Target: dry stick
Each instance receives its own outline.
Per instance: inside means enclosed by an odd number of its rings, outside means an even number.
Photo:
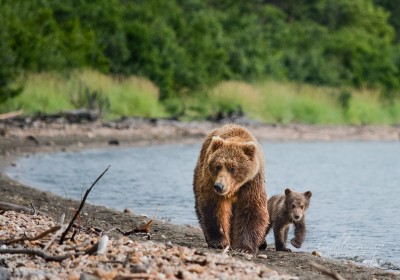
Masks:
[[[89,248],[85,253],[80,253],[70,254],[58,256],[52,256],[47,254],[43,251],[39,250],[25,249],[0,249],[0,254],[24,254],[41,257],[42,258],[46,261],[50,261],[61,262],[66,259],[73,257],[78,257],[84,254],[88,254],[91,255],[97,252],[97,249],[99,245],[97,242],[93,247]]]
[[[42,238],[51,233],[55,232],[61,228],[61,226],[59,225],[57,225],[41,233],[36,236],[32,237],[28,237],[26,236],[21,238],[8,240],[0,241],[1,244],[9,245],[15,243],[17,243],[23,241],[34,241]]]
[[[36,207],[34,205],[32,201],[30,204],[34,212],[33,211],[33,215],[36,215],[37,213]]]
[[[318,264],[314,262],[311,262],[310,265],[319,271],[323,274],[332,278],[336,280],[345,280],[339,273],[329,270],[323,266]]]
[[[10,203],[4,202],[0,202],[0,210],[10,211],[8,210],[19,212],[17,211],[24,212],[30,214],[32,214],[32,209],[27,207],[22,206]],[[36,214],[46,215],[43,212],[37,211],[36,210]]]
[[[45,246],[43,250],[44,251],[46,251],[51,245],[53,243],[57,237],[59,235],[65,230],[67,225],[61,225],[60,229],[53,235],[51,239]]]
[[[19,111],[7,112],[9,113],[0,114],[0,120],[3,120],[15,117],[22,114],[24,112],[21,110],[17,110]]]
[[[79,207],[77,211],[69,224],[67,228],[63,233],[60,239],[59,245],[63,244],[63,243],[68,232],[72,226],[74,222],[79,215],[79,214],[82,209],[89,194],[91,190],[94,186],[102,177],[108,170],[110,166],[110,164],[103,172],[94,182],[89,189],[87,189]]]
[[[0,254],[24,254],[36,256],[43,258],[46,261],[50,261],[61,262],[66,259],[71,257],[72,255],[53,256],[49,255],[48,255],[42,251],[37,250],[25,249],[0,249]]]

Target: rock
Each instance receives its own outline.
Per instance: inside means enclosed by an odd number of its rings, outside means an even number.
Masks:
[[[313,251],[311,254],[318,257],[321,257],[321,254],[317,251]]]
[[[113,145],[118,146],[120,144],[119,141],[120,140],[114,139],[110,139],[108,142],[109,145]]]
[[[8,270],[4,268],[0,267],[0,279],[2,280],[6,280],[10,279],[10,274]]]
[[[259,254],[258,257],[258,258],[263,259],[267,259],[268,258],[267,255],[263,254]]]

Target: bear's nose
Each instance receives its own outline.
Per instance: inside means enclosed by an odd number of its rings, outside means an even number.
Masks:
[[[294,219],[295,218],[297,220],[301,217],[299,215],[295,215]]]
[[[219,193],[220,193],[222,192],[224,188],[223,184],[219,183],[215,183],[214,185],[214,189]]]

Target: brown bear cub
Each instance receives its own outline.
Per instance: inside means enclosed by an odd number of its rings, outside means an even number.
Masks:
[[[268,201],[268,210],[270,217],[270,222],[266,234],[268,234],[271,228],[273,228],[276,251],[283,251],[292,252],[286,246],[290,224],[294,224],[295,229],[294,232],[295,237],[291,239],[291,243],[295,248],[300,248],[305,238],[306,232],[305,217],[305,213],[309,205],[312,194],[310,191],[303,193],[293,191],[288,188],[285,191],[285,195],[276,195],[271,197]],[[259,248],[266,249],[267,245],[265,241],[264,244]]]
[[[267,197],[265,188],[264,165],[263,151],[256,140],[249,131],[238,125],[229,124],[217,129],[213,130],[206,138],[202,146],[194,174],[193,188],[195,197],[195,208],[198,219],[208,245],[213,248],[224,248],[229,245],[233,249],[243,250],[255,253],[264,240],[265,234],[269,221],[267,206]]]

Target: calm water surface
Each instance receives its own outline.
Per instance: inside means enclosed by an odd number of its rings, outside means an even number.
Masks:
[[[400,265],[400,143],[392,142],[314,142],[300,143],[292,142],[276,143],[267,142],[262,144],[266,158],[267,191],[269,196],[283,192],[286,186],[298,191],[312,190],[313,196],[307,215],[308,233],[301,251],[310,251],[317,250],[325,255],[341,259],[348,259],[370,265],[393,269],[398,269]],[[196,163],[201,143],[188,145],[167,145],[143,147],[103,149],[33,155],[19,160],[16,167],[10,167],[7,171],[8,175],[31,186],[50,191],[66,197],[80,199],[84,191],[110,163],[111,168],[91,192],[89,198],[90,203],[103,205],[117,209],[131,208],[137,214],[157,215],[174,223],[198,225],[194,210],[194,199],[192,189],[193,170]],[[271,233],[268,237],[269,244],[274,242]]]

